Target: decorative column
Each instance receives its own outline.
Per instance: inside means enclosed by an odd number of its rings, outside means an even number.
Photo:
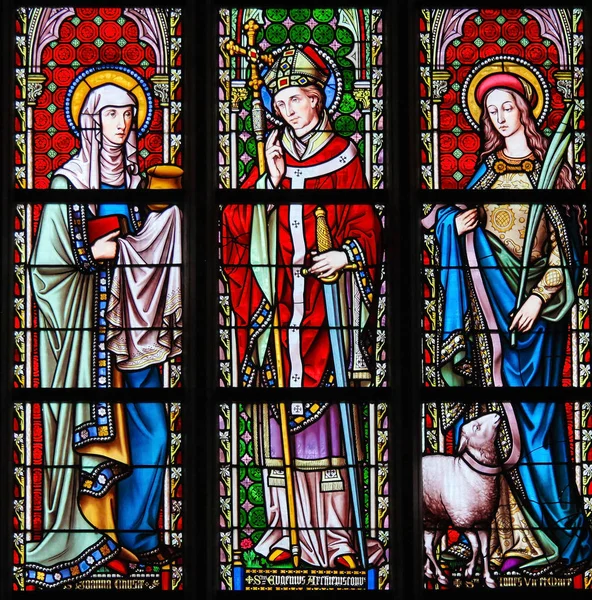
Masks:
[[[354,82],[353,96],[360,106],[364,121],[364,161],[365,175],[369,185],[372,185],[372,167],[373,163],[372,156],[372,128],[371,105],[371,84],[370,80],[362,80]]]
[[[170,88],[168,75],[162,74],[154,74],[151,79],[155,95],[159,100],[163,113],[163,163],[168,164],[170,160]],[[164,388],[171,388],[171,365],[170,361],[165,361],[162,366],[163,384]],[[165,540],[166,543],[170,543],[170,540]],[[168,503],[164,508],[169,508]],[[170,497],[165,495],[166,499]]]
[[[26,99],[26,183],[27,189],[34,189],[34,174],[33,151],[34,146],[33,135],[33,112],[37,102],[43,91],[43,84],[47,77],[40,73],[29,73],[27,78]],[[32,332],[33,326],[33,299],[26,283],[25,290],[26,306],[25,310],[26,342],[25,377],[25,387],[30,388],[33,384],[32,366],[33,362],[32,350],[33,346]],[[25,220],[26,242],[25,260],[28,262],[33,250],[33,207],[29,202],[26,206]]]
[[[46,80],[46,76],[41,73],[29,73],[27,77],[26,98],[26,108],[27,112],[26,121],[26,135],[27,139],[26,143],[27,151],[26,161],[27,167],[27,189],[33,189],[33,175],[34,171],[33,158],[33,110],[37,102],[43,91],[43,84]]]
[[[554,76],[557,82],[557,89],[561,94],[565,103],[571,103],[573,100],[573,75],[571,70],[559,70],[555,72]]]
[[[170,157],[170,88],[168,75],[164,74],[156,74],[151,77],[155,96],[158,98],[163,111],[163,163],[169,163]]]
[[[246,81],[238,80],[231,80],[231,87],[230,124],[230,159],[231,189],[236,189],[238,186],[238,136],[237,129],[238,125],[237,121],[241,103],[247,99],[248,93]],[[236,379],[232,380],[236,383]]]
[[[559,70],[555,72],[554,77],[556,81],[557,89],[561,95],[566,105],[566,107],[573,102],[574,96],[573,91],[573,73],[569,70]],[[574,162],[574,143],[568,145],[567,154],[567,161],[573,168]]]
[[[451,73],[447,70],[440,70],[434,69],[431,74],[431,81],[432,99],[433,103],[432,108],[433,147],[433,163],[434,167],[433,180],[433,185],[434,189],[439,189],[440,185],[439,158],[439,106],[448,89],[448,82],[451,77]]]

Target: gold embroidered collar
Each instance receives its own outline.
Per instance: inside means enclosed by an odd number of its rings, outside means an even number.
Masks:
[[[496,153],[497,159],[493,165],[493,169],[496,173],[501,174],[508,172],[522,172],[531,173],[534,169],[534,156],[531,152],[528,156],[519,158],[514,158],[506,156],[502,150],[500,150]]]

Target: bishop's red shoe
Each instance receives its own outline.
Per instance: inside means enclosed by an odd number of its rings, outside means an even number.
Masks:
[[[339,555],[335,560],[336,566],[344,568],[350,570],[357,569],[357,564],[354,555],[351,554]]]
[[[286,561],[291,560],[292,556],[288,551],[281,549],[274,549],[269,555],[267,559],[269,563],[276,564],[281,563]]]

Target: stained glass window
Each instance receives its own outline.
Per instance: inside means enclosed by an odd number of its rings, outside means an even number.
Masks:
[[[295,66],[301,86],[323,79],[323,100],[329,122],[323,127],[330,128],[353,143],[363,162],[364,178],[369,187],[376,189],[384,186],[383,122],[382,13],[378,10],[349,8],[331,9],[302,8],[288,9],[224,9],[220,11],[219,100],[219,183],[222,188],[254,187],[260,170],[259,157],[265,146],[267,126],[283,127],[285,121],[272,99],[272,94],[285,88],[288,81],[281,74],[288,72],[287,62]],[[309,190],[321,184],[304,173],[281,185],[296,188],[301,184]],[[312,65],[323,63],[319,73],[315,74]],[[294,49],[296,54],[286,56],[285,49]],[[263,83],[253,84],[259,78]]]
[[[178,564],[182,517],[181,436],[182,413],[180,404],[143,403],[119,404],[110,403],[55,403],[18,403],[14,405],[14,477],[13,481],[14,497],[14,590],[178,590],[183,588],[182,571]]]
[[[565,598],[592,589],[591,402],[588,141],[588,6],[423,6],[414,0],[348,7],[265,3],[254,7],[207,0],[168,7],[22,7],[8,0],[1,8],[4,45],[3,174],[5,321],[0,349],[4,433],[2,514],[0,587],[10,593],[133,593],[212,596],[261,591],[283,598],[300,591],[312,596],[391,594],[398,598],[421,598],[443,590],[478,595],[485,589],[528,596],[556,590]]]
[[[468,208],[425,206],[423,289],[424,293],[424,383],[430,387],[463,386],[539,386],[590,387],[590,357],[589,284],[586,277],[588,267],[586,207],[575,205],[541,205],[490,203]],[[463,236],[461,252],[457,233],[460,219],[473,217],[481,223],[473,234]],[[522,265],[522,247],[530,243],[531,265]],[[529,307],[539,308],[543,321],[533,322]],[[515,297],[520,293],[523,299],[519,306]],[[494,257],[489,253],[486,247],[494,247]],[[437,222],[431,222],[437,211]]]
[[[536,385],[590,387],[590,336],[586,206],[564,204],[535,206],[505,197],[505,203],[457,204],[442,210],[439,204],[423,206],[424,318],[424,379],[427,386],[463,385],[528,386]],[[575,189],[585,187],[582,59],[583,37],[582,10],[552,9],[499,10],[453,9],[424,11],[421,21],[422,57],[422,186],[433,190],[452,187],[479,190]],[[488,262],[486,246],[492,248],[495,257]],[[542,317],[534,328],[532,318],[540,313]],[[552,354],[553,358],[542,362],[539,357]],[[514,350],[529,344],[531,351]],[[428,90],[426,77],[433,83]]]
[[[337,588],[350,591],[389,589],[389,580],[386,559],[389,550],[388,479],[388,405],[371,403],[362,405],[294,402],[289,404],[222,405],[220,409],[220,509],[221,569],[220,588],[230,590],[302,590],[315,591]],[[335,428],[347,421],[343,414],[351,411],[356,433],[356,463],[348,462],[339,449],[333,457],[307,457],[296,451],[288,471],[281,452],[281,410],[291,411],[286,415],[291,434],[311,443],[315,434],[324,431],[335,448],[337,437]],[[291,526],[285,493],[295,493],[294,522]],[[353,512],[360,510],[363,526],[356,525]],[[306,506],[310,506],[310,516],[300,515]],[[368,554],[362,555],[357,552],[364,543]],[[294,553],[300,551],[298,564],[294,565]],[[355,477],[358,487],[352,490],[350,483]],[[357,500],[351,498],[352,491],[357,492]]]
[[[98,189],[177,188],[181,185],[181,96],[180,13],[172,10],[96,8],[30,9],[17,10],[16,122],[16,185],[21,189],[42,188],[90,190]],[[112,351],[122,369],[137,368],[146,352],[160,353],[161,370],[170,387],[178,383],[180,376],[180,345],[181,325],[179,317],[181,269],[180,215],[162,205],[99,200],[99,204],[73,204],[48,208],[32,203],[15,205],[15,251],[17,283],[15,307],[15,387],[56,386],[54,367],[45,370],[38,364],[62,342],[48,340],[53,329],[89,330],[81,334],[93,357],[92,372],[68,382],[70,386],[110,387]],[[60,284],[46,285],[41,280],[54,274],[59,278],[64,253],[74,269],[97,279],[97,295],[72,298],[72,302],[95,302],[96,320],[54,314],[40,309],[53,301],[44,292]],[[177,236],[175,248],[161,248],[148,257],[149,235],[127,249],[129,261],[119,260],[118,268],[107,274],[90,248],[96,240],[113,241],[108,235],[115,231],[134,232],[144,227],[147,220],[160,222],[154,229],[166,227],[170,236]],[[140,275],[146,285],[158,278],[168,300],[158,307],[156,302],[149,317],[136,318],[121,308],[129,298],[131,279]],[[60,250],[42,231],[61,233],[68,241]],[[120,130],[115,113],[129,107],[128,125]],[[108,294],[114,280],[121,298]],[[134,264],[133,254],[140,254],[143,267]],[[111,124],[111,139],[106,138]]]
[[[500,588],[521,587],[587,589],[590,558],[590,480],[587,474],[587,464],[590,459],[588,439],[591,425],[589,402],[538,402],[426,403],[423,410],[424,450],[423,469],[425,545],[434,552],[425,567],[425,589]],[[451,515],[436,523],[442,516],[442,509]],[[441,492],[441,503],[436,499]]]
[[[592,534],[587,466],[590,429],[588,396],[577,391],[590,386],[589,250],[584,107],[584,11],[580,8],[482,8],[422,9],[420,18],[421,198],[417,208],[422,227],[422,344],[424,400],[422,407],[423,530],[426,555],[424,589],[520,587],[583,589],[588,586]],[[575,388],[562,396],[562,388]]]
[[[80,124],[87,112],[82,105],[91,89],[111,82],[131,92],[136,99],[137,161],[144,179],[149,167],[163,163],[181,165],[181,44],[181,25],[178,13],[169,9],[156,11],[146,9],[94,8],[18,9],[16,25],[17,52],[15,102],[17,117],[16,122],[15,185],[23,189],[44,189],[50,187],[53,173],[79,152],[82,132],[90,125]]]
[[[219,15],[219,294],[219,385],[222,391],[240,391],[236,401],[220,404],[220,522],[221,556],[219,588],[223,590],[389,590],[388,432],[389,411],[379,392],[389,386],[386,312],[387,298],[384,233],[388,217],[386,205],[371,194],[385,187],[383,141],[382,10],[304,8],[221,9]],[[256,202],[238,200],[247,188],[260,196]],[[333,190],[311,200],[301,194],[314,190]],[[344,391],[340,400],[326,394],[337,387]],[[310,398],[310,387],[318,390],[317,398]]]
[[[183,405],[180,400],[183,335],[183,215],[180,205],[183,178],[182,159],[181,10],[168,8],[29,7],[16,10],[15,92],[14,243],[14,334],[12,384],[14,391],[14,575],[13,590],[128,590],[132,589],[181,590],[183,586],[181,559],[183,497],[181,447]]]

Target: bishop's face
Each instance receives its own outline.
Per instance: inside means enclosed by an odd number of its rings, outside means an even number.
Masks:
[[[309,97],[298,87],[288,87],[278,92],[275,96],[274,103],[283,120],[293,128],[297,137],[301,137],[313,129],[319,121],[317,109],[318,99],[315,97]]]
[[[101,112],[101,123],[103,136],[111,142],[118,145],[123,145],[127,139],[131,128],[133,113],[133,107],[129,106],[119,107],[107,106]]]

